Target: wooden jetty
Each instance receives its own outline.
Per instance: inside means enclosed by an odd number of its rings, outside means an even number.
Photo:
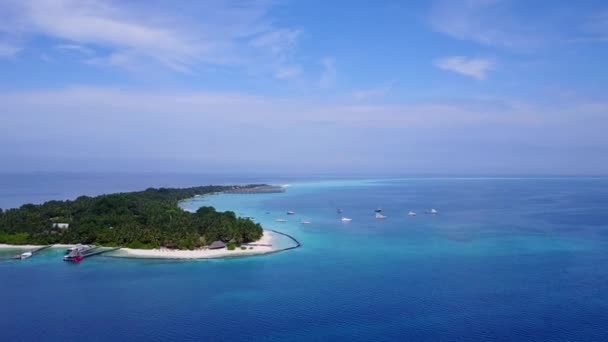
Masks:
[[[101,247],[97,247],[93,249],[88,251],[88,253],[84,253],[83,256],[83,258],[91,257],[92,256],[99,255],[110,252],[115,251],[123,247],[117,247],[106,249],[102,249]]]
[[[86,258],[118,250],[123,247],[119,247],[109,248],[105,249],[100,247],[95,247],[84,252],[79,252],[71,253],[65,256],[64,256],[63,260],[67,262],[79,263]]]
[[[30,251],[18,254],[12,257],[12,259],[21,260],[27,259],[35,255],[36,254],[53,246],[51,245],[47,245],[32,250]]]

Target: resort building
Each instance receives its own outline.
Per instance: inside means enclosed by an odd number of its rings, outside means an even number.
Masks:
[[[53,228],[56,228],[64,230],[69,228],[69,224],[67,223],[53,223]]]
[[[209,247],[209,249],[221,249],[226,247],[226,244],[224,242],[220,241],[214,241]]]

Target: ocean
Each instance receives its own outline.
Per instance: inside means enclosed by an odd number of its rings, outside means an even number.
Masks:
[[[285,193],[257,195],[215,195],[183,202],[183,208],[193,210],[205,204],[253,218],[265,227],[292,235],[303,244],[300,248],[271,255],[217,260],[183,261],[140,260],[93,257],[77,265],[62,263],[60,250],[49,251],[24,261],[0,260],[0,341],[62,341],[80,339],[91,341],[327,341],[608,341],[608,178],[423,178],[336,180],[208,176],[202,175],[132,175],[32,174],[0,176],[0,207],[15,207],[24,203],[162,186],[185,186],[237,182],[259,182],[290,183]],[[374,219],[374,209],[381,208],[386,219]],[[437,215],[425,213],[432,208],[439,210]],[[342,223],[343,216],[353,219]],[[288,209],[297,214],[287,216]],[[415,210],[416,217],[406,215]]]

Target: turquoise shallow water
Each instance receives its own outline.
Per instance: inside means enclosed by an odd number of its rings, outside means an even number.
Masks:
[[[193,210],[204,204],[252,217],[266,227],[291,234],[303,244],[301,248],[273,255],[248,258],[186,262],[180,261],[120,260],[102,257],[90,259],[78,266],[60,263],[61,251],[50,251],[24,262],[0,261],[1,329],[6,340],[68,340],[85,334],[90,341],[124,340],[161,341],[237,340],[268,341],[290,340],[429,341],[608,341],[608,187],[608,178],[470,179],[414,179],[292,183],[286,193],[263,195],[217,195],[186,202],[181,206]],[[341,208],[354,221],[342,224],[335,208]],[[388,218],[381,221],[374,219],[374,209],[381,206]],[[428,208],[438,208],[439,215],[424,215]],[[295,210],[296,216],[285,216],[286,210]],[[419,214],[413,218],[406,215],[412,209]],[[308,226],[299,223],[303,218],[313,222]],[[275,221],[278,217],[290,220],[284,224]]]

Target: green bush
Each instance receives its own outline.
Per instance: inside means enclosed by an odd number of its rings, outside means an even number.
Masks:
[[[236,248],[236,244],[232,242],[231,242],[227,244],[227,249],[230,250],[235,250]]]
[[[244,246],[239,247],[242,249],[240,250],[245,250],[248,248]]]

